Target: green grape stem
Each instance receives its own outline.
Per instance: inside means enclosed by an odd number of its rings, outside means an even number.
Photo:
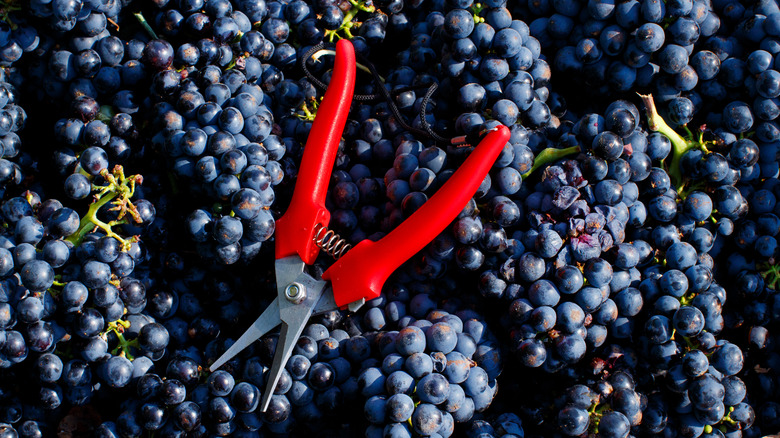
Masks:
[[[767,263],[760,266],[761,272],[760,270],[760,275],[764,278],[767,286],[772,289],[777,290],[778,286],[780,286],[780,264],[776,263]]]
[[[66,362],[74,357],[72,344],[69,342],[59,342],[54,350],[54,354],[59,357],[64,361],[62,362]],[[71,339],[70,338],[64,339],[62,340],[66,341]]]
[[[179,185],[177,181],[176,177],[173,173],[173,172],[168,171],[170,172],[166,172],[166,174],[170,187],[171,193],[173,193],[173,195],[179,195],[180,193]]]
[[[672,142],[672,160],[669,166],[668,171],[669,175],[676,187],[682,187],[683,181],[683,177],[680,165],[681,158],[690,150],[697,147],[697,143],[687,140],[669,126],[665,121],[658,113],[652,95],[645,95],[639,94],[645,106],[648,127],[653,131],[659,132],[667,137]]]
[[[673,328],[670,338],[672,340],[677,340],[682,339],[682,340],[685,344],[685,345],[688,349],[688,351],[693,350],[697,350],[699,349],[697,345],[692,342],[690,337],[679,335],[681,336],[677,336],[677,330]]]
[[[21,11],[22,9],[18,1],[12,0],[7,1],[0,1],[0,19],[6,22],[11,29],[11,30],[15,30],[19,27],[14,20],[10,16],[11,13]]]
[[[47,289],[47,291],[51,296],[56,298],[57,297],[62,293],[62,288],[68,283],[63,283],[55,280],[54,282],[53,280],[52,286]]]
[[[690,306],[693,300],[696,296],[698,294],[694,293],[688,293],[690,294],[686,294],[679,298],[680,304],[683,306]]]
[[[560,149],[554,148],[547,148],[543,150],[535,157],[533,166],[529,171],[521,175],[523,180],[527,179],[532,173],[541,167],[559,160],[567,156],[581,152],[581,146],[572,146],[572,147]]]
[[[688,195],[694,191],[702,191],[706,189],[706,183],[703,181],[699,181],[691,184],[683,184],[678,186],[677,190],[678,196],[682,199],[686,199]]]
[[[343,38],[352,39],[354,36],[351,31],[354,28],[359,27],[361,23],[354,20],[360,12],[374,13],[377,9],[372,5],[367,6],[365,0],[348,0],[351,6],[349,10],[344,13],[344,17],[339,28],[325,31],[325,35],[331,44],[336,38],[340,39]]]
[[[81,220],[79,230],[73,235],[68,237],[67,240],[73,243],[77,246],[81,243],[86,235],[93,231],[97,227],[111,233],[110,228],[108,225],[97,218],[97,213],[100,208],[118,196],[116,193],[112,193],[107,196],[103,196],[95,202],[91,204],[87,213]]]
[[[299,108],[301,113],[296,114],[296,117],[304,121],[308,121],[310,122],[314,120],[316,116],[318,107],[320,102],[316,99],[313,99],[308,102],[304,101]]]
[[[484,4],[479,3],[475,3],[471,6],[471,10],[473,18],[475,24],[481,23],[485,21],[485,18],[481,17],[481,15],[480,15],[485,8]]]
[[[239,58],[241,58],[241,55],[237,56],[234,56],[229,64],[225,68],[226,71],[232,69],[236,66],[237,63]]]
[[[116,166],[110,175],[107,169],[102,170],[101,174],[108,184],[103,186],[92,185],[95,199],[89,208],[88,212],[81,219],[78,231],[66,239],[77,247],[87,235],[99,228],[108,236],[116,238],[122,245],[123,250],[127,250],[133,242],[137,241],[139,237],[124,238],[116,233],[112,227],[118,225],[129,223],[129,217],[138,224],[142,221],[135,207],[130,200],[134,194],[136,183],[141,183],[143,178],[139,175],[125,176],[121,166]],[[100,209],[111,202],[114,206],[109,211],[118,211],[118,218],[107,223],[101,220],[97,216]]]
[[[112,106],[108,105],[101,106],[96,118],[97,119],[104,122],[108,122],[116,115],[116,111],[114,110]]]
[[[117,338],[118,344],[111,352],[111,354],[123,356],[132,361],[135,357],[130,352],[132,348],[139,348],[139,341],[135,339],[129,341],[124,337],[123,332],[130,327],[131,323],[120,319],[109,323],[107,329],[102,333],[104,340],[109,332],[113,332]]]
[[[604,411],[611,409],[609,404],[597,405],[599,404],[594,404],[589,411],[589,415],[592,419],[593,428],[593,432],[598,435],[598,429],[601,418],[604,414]]]
[[[696,350],[698,349],[696,345],[691,341],[689,337],[683,336],[682,337],[682,338],[686,345],[689,350]]]
[[[231,61],[224,69],[226,71],[234,68],[237,66],[242,69],[245,68],[246,62],[246,58],[250,56],[249,52],[239,55],[234,55]]]
[[[145,18],[142,13],[138,12],[133,14],[143,28],[152,39],[158,39],[158,36],[150,25]]]
[[[728,413],[722,418],[718,424],[725,425],[729,425],[736,428],[739,428],[739,422],[731,418],[731,414],[734,410],[734,406],[730,406],[732,407],[729,407]]]
[[[0,10],[7,11],[18,11],[22,10],[22,9],[20,5],[21,1],[19,0],[0,0]]]

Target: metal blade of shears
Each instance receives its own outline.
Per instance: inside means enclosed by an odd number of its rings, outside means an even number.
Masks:
[[[269,404],[275,388],[299,338],[319,301],[327,285],[324,281],[318,280],[305,273],[301,272],[292,280],[285,284],[280,281],[277,284],[279,315],[282,323],[281,330],[272,364],[267,376],[265,389],[262,395],[259,408],[261,412],[265,412]],[[277,260],[277,280],[290,279],[289,275],[293,272],[287,269],[297,270],[296,260],[300,262],[301,270],[304,265],[299,256],[296,255]]]
[[[213,372],[261,337],[278,326],[281,322],[279,310],[279,301],[276,297],[255,322],[242,334],[240,338],[223,353],[209,368]]]
[[[266,385],[261,398],[259,410],[265,413],[270,402],[277,384],[297,342],[306,325],[311,314],[312,307],[298,305],[296,311],[293,316],[288,318],[287,322],[283,322],[272,365],[266,378]]]
[[[276,260],[275,267],[277,282],[277,296],[268,307],[231,347],[210,366],[210,371],[214,371],[220,367],[254,342],[282,323],[280,315],[280,297],[284,300],[284,289],[300,275],[303,273],[305,265],[299,256],[295,255]]]

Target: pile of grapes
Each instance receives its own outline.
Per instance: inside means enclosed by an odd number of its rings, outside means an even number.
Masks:
[[[0,438],[69,437],[250,437],[293,436],[389,438],[658,437],[713,438],[762,437],[780,434],[780,6],[774,0],[141,0],[0,0]],[[480,188],[455,221],[389,278],[381,295],[356,311],[333,311],[310,319],[263,413],[258,407],[280,335],[272,332],[212,373],[209,368],[275,297],[274,252],[275,221],[288,209],[311,126],[332,73],[334,42],[349,38],[358,54],[357,85],[328,190],[329,227],[349,244],[382,238],[424,204],[467,158],[483,132],[502,123],[512,134]],[[321,273],[334,261],[324,250],[311,269]]]

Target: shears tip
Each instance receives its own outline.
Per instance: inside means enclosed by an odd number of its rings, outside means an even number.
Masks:
[[[209,372],[214,372],[234,356],[228,356],[228,352],[226,352],[216,360],[209,368]]]

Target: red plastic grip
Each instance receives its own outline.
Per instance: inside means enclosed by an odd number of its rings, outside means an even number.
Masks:
[[[351,249],[322,274],[322,278],[331,282],[336,303],[341,307],[363,298],[369,300],[379,296],[386,280],[398,267],[422,249],[440,233],[454,220],[476,191],[510,137],[510,132],[505,126],[500,125],[484,138],[463,164],[433,196],[406,220],[379,241],[364,240]]]
[[[315,226],[319,224],[327,227],[331,213],[325,208],[325,199],[333,167],[353,96],[356,72],[355,52],[351,42],[343,38],[337,44],[333,72],[329,85],[319,106],[308,137],[290,205],[285,214],[276,222],[276,231],[275,258],[280,259],[297,253],[306,264],[312,264],[318,255],[319,247],[313,243]]]

